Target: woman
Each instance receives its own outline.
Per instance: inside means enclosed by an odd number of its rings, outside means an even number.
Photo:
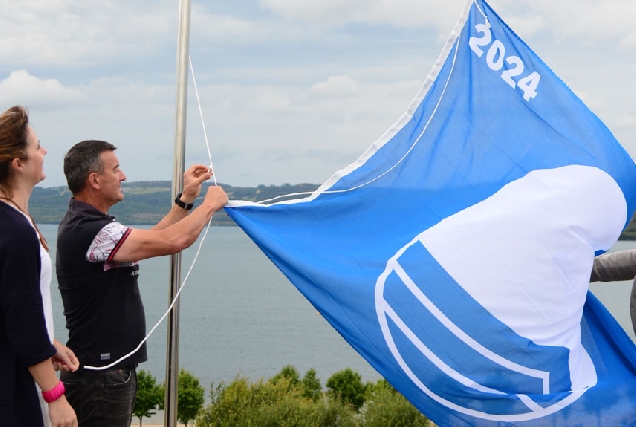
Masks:
[[[0,115],[0,376],[2,383],[0,390],[0,418],[2,426],[44,426],[44,421],[36,384],[42,391],[41,396],[46,403],[52,426],[77,426],[76,415],[64,396],[64,388],[54,371],[54,364],[62,369],[77,370],[78,362],[71,350],[52,338],[52,312],[50,298],[50,284],[52,267],[46,243],[28,213],[28,201],[34,186],[44,179],[43,162],[46,151],[40,144],[36,134],[28,123],[28,115],[24,108],[15,106]]]

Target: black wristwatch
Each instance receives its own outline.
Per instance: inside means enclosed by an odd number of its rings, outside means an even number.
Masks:
[[[179,193],[176,197],[174,201],[176,205],[183,209],[187,210],[191,210],[193,208],[194,204],[195,203],[186,203],[181,200],[180,199],[182,195],[182,193]]]

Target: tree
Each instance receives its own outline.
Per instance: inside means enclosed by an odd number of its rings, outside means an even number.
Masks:
[[[364,405],[360,410],[360,422],[366,427],[426,427],[430,426],[429,420],[422,414],[406,399],[398,392],[385,380],[381,379],[376,384],[370,383],[367,384],[367,399]]]
[[[330,401],[323,399],[314,402],[302,396],[302,385],[290,388],[290,383],[288,378],[281,376],[275,381],[269,380],[265,382],[261,379],[254,383],[249,383],[248,379],[239,377],[226,386],[223,382],[217,386],[211,384],[210,401],[209,406],[200,412],[196,420],[196,427],[351,427],[364,427],[356,422],[358,415],[350,405],[345,405],[338,401]]]
[[[306,373],[302,380],[303,390],[302,396],[315,402],[319,400],[322,395],[322,387],[320,381],[317,376],[315,369],[311,368]]]
[[[285,379],[288,381],[290,388],[297,387],[300,383],[300,375],[294,366],[290,365],[285,365],[279,373],[272,377],[269,381],[273,383],[278,383],[281,379]]]
[[[367,385],[363,384],[362,379],[359,373],[355,372],[349,368],[335,373],[328,379],[326,385],[329,389],[327,393],[332,397],[340,401],[345,404],[351,404],[357,411],[364,403],[366,398],[365,394],[366,394]]]
[[[182,368],[179,373],[178,382],[177,411],[177,417],[179,422],[183,423],[187,427],[188,423],[196,418],[204,403],[204,397],[205,391],[204,387],[200,385],[199,379],[184,369]]]
[[[158,406],[160,409],[163,405],[163,386],[157,385],[155,377],[145,370],[140,370],[137,374],[137,392],[133,411],[133,415],[139,418],[139,425],[142,426],[142,419],[154,415]]]

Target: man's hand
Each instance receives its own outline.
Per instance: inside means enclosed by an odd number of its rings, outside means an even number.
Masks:
[[[55,338],[53,344],[57,351],[57,353],[52,358],[53,365],[55,370],[60,370],[66,372],[72,372],[76,371],[79,367],[79,361],[73,351],[61,343]]]
[[[204,203],[210,203],[215,211],[218,211],[226,205],[228,201],[228,196],[222,188],[218,186],[210,186],[205,196]]]
[[[207,166],[200,164],[194,164],[184,174],[183,178],[184,178],[183,188],[181,200],[186,203],[193,203],[200,193],[202,183],[212,177],[212,174]]]

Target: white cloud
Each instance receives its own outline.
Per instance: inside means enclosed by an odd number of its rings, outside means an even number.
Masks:
[[[33,64],[84,65],[94,63],[103,63],[124,55],[142,55],[167,43],[174,45],[176,22],[176,8],[170,8],[168,2],[162,1],[151,2],[144,5],[123,0],[104,0],[94,3],[81,0],[28,0],[19,2],[3,1],[0,19],[0,54],[4,63],[28,65]]]
[[[576,9],[570,7],[569,14],[564,13],[559,17],[562,18],[561,31],[566,35],[573,37],[580,37],[592,39],[619,39],[633,31],[634,22],[636,22],[636,3],[630,0],[619,0],[591,1],[580,2]]]
[[[292,101],[285,92],[287,91],[274,87],[265,86],[256,88],[256,90],[250,90],[251,95],[245,98],[244,108],[269,116],[276,115],[280,112],[288,113],[290,109]]]
[[[578,44],[585,43],[605,43],[609,50],[620,41],[633,33],[634,23],[636,19],[636,3],[632,0],[586,0],[572,1],[536,0],[532,2],[521,2],[509,0],[492,1],[494,7],[501,6],[500,14],[504,20],[512,24],[524,19],[528,16],[538,16],[545,23],[531,33],[525,32],[523,25],[517,30],[522,37],[535,34],[572,41]]]
[[[262,6],[281,16],[305,22],[326,25],[341,25],[349,23],[380,24],[386,24],[401,27],[415,27],[433,26],[437,29],[451,30],[450,29],[462,10],[463,0],[402,0],[398,2],[390,0],[259,0]]]
[[[528,16],[524,15],[522,16],[512,16],[508,19],[506,21],[511,28],[518,34],[524,37],[532,36],[540,32],[545,29],[547,24],[545,19],[539,15]]]
[[[490,3],[521,37],[536,36],[553,37],[592,41],[607,40],[632,46],[633,25],[636,20],[636,2],[632,0],[592,0],[570,1],[538,0],[531,2],[521,2],[509,0],[494,0]],[[390,0],[260,0],[260,4],[265,8],[282,17],[307,23],[332,26],[356,23],[402,27],[435,28],[443,37],[451,30],[465,3],[465,0],[402,0],[398,2]]]
[[[317,96],[339,98],[355,94],[359,89],[359,85],[351,76],[342,75],[340,76],[331,76],[325,81],[314,84],[310,89],[310,93]]]
[[[197,43],[214,43],[212,44],[227,43],[248,42],[261,40],[266,37],[273,31],[267,22],[257,21],[250,21],[229,15],[209,13],[202,5],[193,4],[191,14],[191,40]]]
[[[235,86],[213,86],[200,88],[207,125],[213,140],[217,140],[221,134],[226,143],[250,156],[271,151],[288,151],[291,157],[303,157],[303,153],[316,147],[328,151],[361,152],[374,142],[407,108],[412,98],[421,85],[421,81],[406,81],[381,84],[363,84],[354,82],[357,89],[346,96],[325,96],[323,92],[317,96],[315,87],[335,79],[307,87],[295,86],[261,87]],[[196,108],[189,108],[194,135],[200,132]],[[335,80],[345,81],[347,87],[354,81],[349,77]]]
[[[291,182],[321,182],[354,160],[406,110],[430,69],[464,5],[464,0],[261,0],[249,2],[199,2],[192,4],[190,50],[195,68],[218,178],[235,186]],[[92,138],[106,139],[119,146],[118,155],[130,180],[171,179],[175,113],[175,57],[178,6],[173,0],[106,0],[94,3],[83,0],[0,0],[0,81],[0,103],[26,103],[48,152],[46,185],[62,185],[61,156],[77,140]],[[490,0],[495,10],[584,100],[623,141],[636,141],[633,111],[634,37],[634,0],[536,0],[528,3],[515,0]],[[189,90],[187,161],[208,162],[194,93]]]
[[[626,114],[618,118],[617,122],[618,126],[625,128],[636,128],[636,113],[631,113],[633,114]]]
[[[42,79],[30,74],[25,70],[14,71],[5,79],[0,82],[0,104],[7,106],[18,104],[28,106],[32,108],[53,108],[64,107],[77,104],[83,102],[86,98],[82,92],[72,88],[65,88],[58,80],[52,79]]]
[[[297,20],[305,22],[328,23],[342,23],[353,19],[356,12],[362,9],[368,9],[370,4],[374,1],[362,0],[308,0],[304,1],[290,0],[259,0],[260,5],[283,17]]]
[[[622,39],[619,43],[619,48],[625,52],[626,53],[634,53],[636,50],[636,32],[633,32]]]

